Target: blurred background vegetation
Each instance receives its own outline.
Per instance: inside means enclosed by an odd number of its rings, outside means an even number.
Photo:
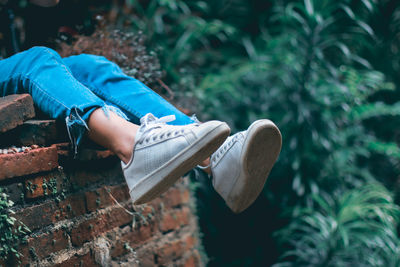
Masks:
[[[60,25],[66,20],[71,28],[81,34],[90,34],[94,29],[94,15],[101,13],[107,25],[142,34],[146,48],[157,55],[163,74],[163,83],[178,105],[195,112],[201,120],[216,119],[227,121],[232,127],[233,132],[244,129],[253,121],[260,118],[270,118],[280,127],[283,138],[283,148],[278,162],[272,171],[262,194],[248,210],[238,215],[232,214],[213,190],[209,178],[199,172],[193,179],[204,250],[210,266],[400,266],[400,245],[398,224],[400,217],[400,187],[399,183],[400,159],[400,17],[400,2],[396,0],[184,0],[163,0],[61,1],[61,5],[52,14]],[[14,8],[23,15],[27,7],[23,0]],[[69,42],[73,39],[70,33],[62,39]],[[54,16],[57,12],[61,12],[64,16]]]

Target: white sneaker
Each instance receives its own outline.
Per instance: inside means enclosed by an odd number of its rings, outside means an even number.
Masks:
[[[223,198],[228,206],[236,213],[241,212],[251,205],[261,192],[268,176],[280,152],[282,141],[280,132],[276,125],[269,120],[259,120],[251,124],[247,131],[240,132],[228,138],[220,148],[216,152],[212,154],[210,165],[213,178],[213,185],[215,189]]]
[[[197,123],[183,126],[179,126],[167,125],[166,123],[175,119],[174,115],[163,117],[158,119],[149,113],[141,119],[141,125],[136,135],[136,140],[132,158],[127,164],[121,163],[125,178],[134,204],[141,204],[150,201],[163,193],[178,179],[187,172],[209,156],[221,145],[229,134],[230,130],[227,124],[219,121],[212,121],[201,124]]]

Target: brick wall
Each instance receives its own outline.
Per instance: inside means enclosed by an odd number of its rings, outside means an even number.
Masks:
[[[9,197],[15,204],[13,208],[15,218],[24,223],[31,230],[25,242],[21,242],[18,249],[22,255],[21,266],[202,266],[197,248],[197,229],[196,220],[190,207],[191,200],[186,180],[183,179],[159,198],[145,205],[133,207],[121,172],[119,160],[108,151],[89,149],[83,149],[75,160],[68,151],[68,144],[63,127],[50,120],[31,120],[35,115],[33,110],[28,107],[32,102],[29,96],[21,95],[0,99],[0,146],[0,186],[8,193]],[[7,261],[0,261],[1,266],[17,266],[16,258],[12,258]],[[24,109],[24,116],[12,116],[18,113],[18,109]],[[5,113],[9,119],[1,121]]]

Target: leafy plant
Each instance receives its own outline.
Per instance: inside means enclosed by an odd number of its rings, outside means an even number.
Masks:
[[[390,193],[380,184],[374,183],[352,190],[341,196],[331,196],[327,194],[313,196],[315,207],[311,209],[302,209],[291,222],[288,227],[276,233],[282,243],[290,248],[282,256],[283,261],[273,267],[295,266],[398,266],[400,262],[400,244],[397,235],[396,227],[400,212],[400,207],[394,203]]]
[[[128,1],[134,10],[135,16],[131,19],[136,29],[145,32],[149,46],[160,48],[160,53],[161,61],[171,82],[179,83],[180,79],[181,69],[185,64],[204,61],[207,54],[203,50],[210,46],[211,37],[223,41],[235,33],[235,29],[229,25],[217,19],[206,20],[196,14],[197,11],[202,11],[207,10],[208,6],[206,2],[200,1],[162,0],[153,0],[149,1],[145,4],[136,0]]]
[[[14,255],[18,258],[22,255],[17,251],[17,247],[24,235],[25,235],[31,231],[21,222],[17,221],[17,219],[12,216],[13,212],[11,209],[14,203],[10,200],[8,198],[7,194],[3,192],[3,188],[0,188],[0,231],[1,235],[0,240],[0,259],[9,259],[10,255]]]
[[[244,42],[251,60],[243,59],[223,68],[220,73],[207,75],[199,86],[198,95],[204,105],[205,113],[212,117],[231,122],[238,129],[244,129],[249,122],[262,117],[272,118],[282,130],[284,145],[279,164],[284,167],[274,171],[280,186],[287,185],[281,180],[290,181],[292,188],[298,197],[307,196],[309,192],[318,193],[321,187],[325,190],[333,190],[338,179],[342,181],[340,185],[360,183],[360,179],[372,179],[373,175],[369,172],[367,164],[360,164],[360,158],[366,158],[374,151],[383,152],[373,145],[380,142],[363,126],[363,120],[388,114],[399,115],[397,106],[391,106],[381,103],[370,103],[369,98],[377,92],[384,90],[393,90],[393,85],[385,81],[383,73],[366,69],[358,70],[349,65],[365,61],[350,53],[346,44],[338,41],[344,32],[337,34],[332,25],[337,23],[335,16],[337,9],[320,6],[324,12],[318,13],[311,1],[306,1],[300,12],[300,4],[277,9],[277,16],[285,21],[290,20],[286,16],[290,15],[299,29],[289,27],[288,34],[276,37],[266,34],[255,45],[248,40]],[[337,54],[333,61],[329,56],[329,49],[335,49]],[[371,112],[371,107],[382,107]],[[285,198],[290,198],[290,194],[283,194]]]
[[[206,75],[196,90],[196,94],[202,104],[204,119],[215,118],[229,122],[235,130],[245,129],[251,121],[261,118],[269,118],[275,121],[281,130],[283,138],[283,148],[279,159],[271,174],[264,192],[265,196],[257,214],[264,213],[267,218],[279,207],[281,216],[277,218],[277,223],[265,218],[245,216],[249,227],[262,220],[266,232],[273,231],[294,219],[300,210],[313,207],[313,195],[318,194],[337,195],[344,194],[347,190],[380,180],[393,185],[397,176],[383,176],[378,170],[384,167],[398,172],[398,145],[381,139],[365,124],[369,120],[378,120],[383,116],[399,116],[398,104],[390,105],[372,99],[377,93],[394,90],[394,84],[387,82],[384,74],[371,69],[371,64],[357,53],[361,41],[374,38],[373,32],[363,20],[367,15],[373,2],[363,1],[360,6],[354,6],[348,1],[288,1],[288,4],[278,3],[275,7],[275,14],[272,18],[275,27],[273,31],[266,31],[256,39],[244,38],[243,43],[249,58],[238,57],[231,59],[229,65],[221,66],[220,71]],[[214,230],[210,225],[206,231],[224,232],[225,229]],[[310,254],[308,260],[309,265],[313,265],[313,258]],[[218,215],[217,211],[209,216],[211,218]],[[328,223],[330,219],[320,215]],[[247,263],[257,261],[248,259]]]

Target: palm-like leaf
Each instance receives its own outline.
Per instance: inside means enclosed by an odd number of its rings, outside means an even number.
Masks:
[[[355,263],[359,266],[396,266],[400,263],[399,259],[400,246],[396,231],[396,223],[399,218],[400,210],[394,203],[390,193],[380,184],[374,183],[348,192],[334,199],[328,195],[321,196],[315,195],[314,200],[316,205],[315,210],[305,209],[299,213],[297,219],[293,220],[288,227],[276,234],[279,240],[291,248],[283,255],[283,262],[274,266],[351,266]],[[284,262],[287,258],[291,262]]]

